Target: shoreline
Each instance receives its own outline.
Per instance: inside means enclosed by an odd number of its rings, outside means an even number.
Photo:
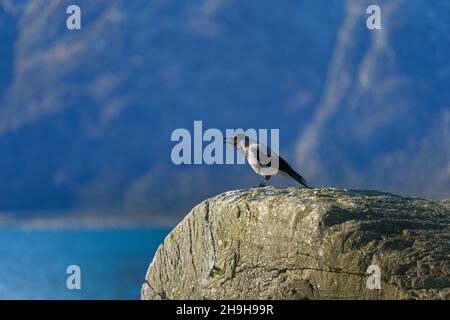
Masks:
[[[42,213],[30,215],[26,217],[20,216],[16,213],[0,213],[0,231],[5,230],[47,231],[58,230],[116,230],[155,229],[169,229],[174,227],[183,218],[172,215],[129,214],[99,214],[98,212],[89,214],[76,212],[64,213],[59,212],[57,213]]]

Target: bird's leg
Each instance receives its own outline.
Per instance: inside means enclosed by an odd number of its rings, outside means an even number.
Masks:
[[[271,177],[272,176],[265,176],[263,181],[257,186],[260,187],[264,187],[267,182]]]

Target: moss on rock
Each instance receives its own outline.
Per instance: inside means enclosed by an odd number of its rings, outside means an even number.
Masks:
[[[403,197],[386,193],[328,188],[324,189],[309,189],[266,187],[255,189],[230,191],[207,200],[195,207],[174,229],[160,246],[148,270],[142,292],[142,299],[411,299],[415,298],[434,299],[450,299],[450,202]],[[365,273],[370,265],[379,265],[381,272],[381,289],[367,289],[367,282],[369,275]]]

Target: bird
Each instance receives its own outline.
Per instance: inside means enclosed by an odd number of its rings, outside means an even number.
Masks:
[[[224,144],[229,144],[241,152],[242,152],[252,169],[259,175],[264,176],[263,181],[256,187],[264,187],[269,180],[274,175],[281,175],[293,179],[302,185],[307,188],[311,188],[308,184],[305,178],[295,171],[291,167],[285,160],[274,152],[273,152],[265,145],[251,139],[243,133],[240,133],[224,139]]]

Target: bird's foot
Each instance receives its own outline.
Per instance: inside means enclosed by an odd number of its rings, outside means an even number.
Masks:
[[[267,182],[270,178],[272,176],[265,176],[264,180],[262,181],[261,182],[257,187],[259,188],[260,187],[265,187]]]

